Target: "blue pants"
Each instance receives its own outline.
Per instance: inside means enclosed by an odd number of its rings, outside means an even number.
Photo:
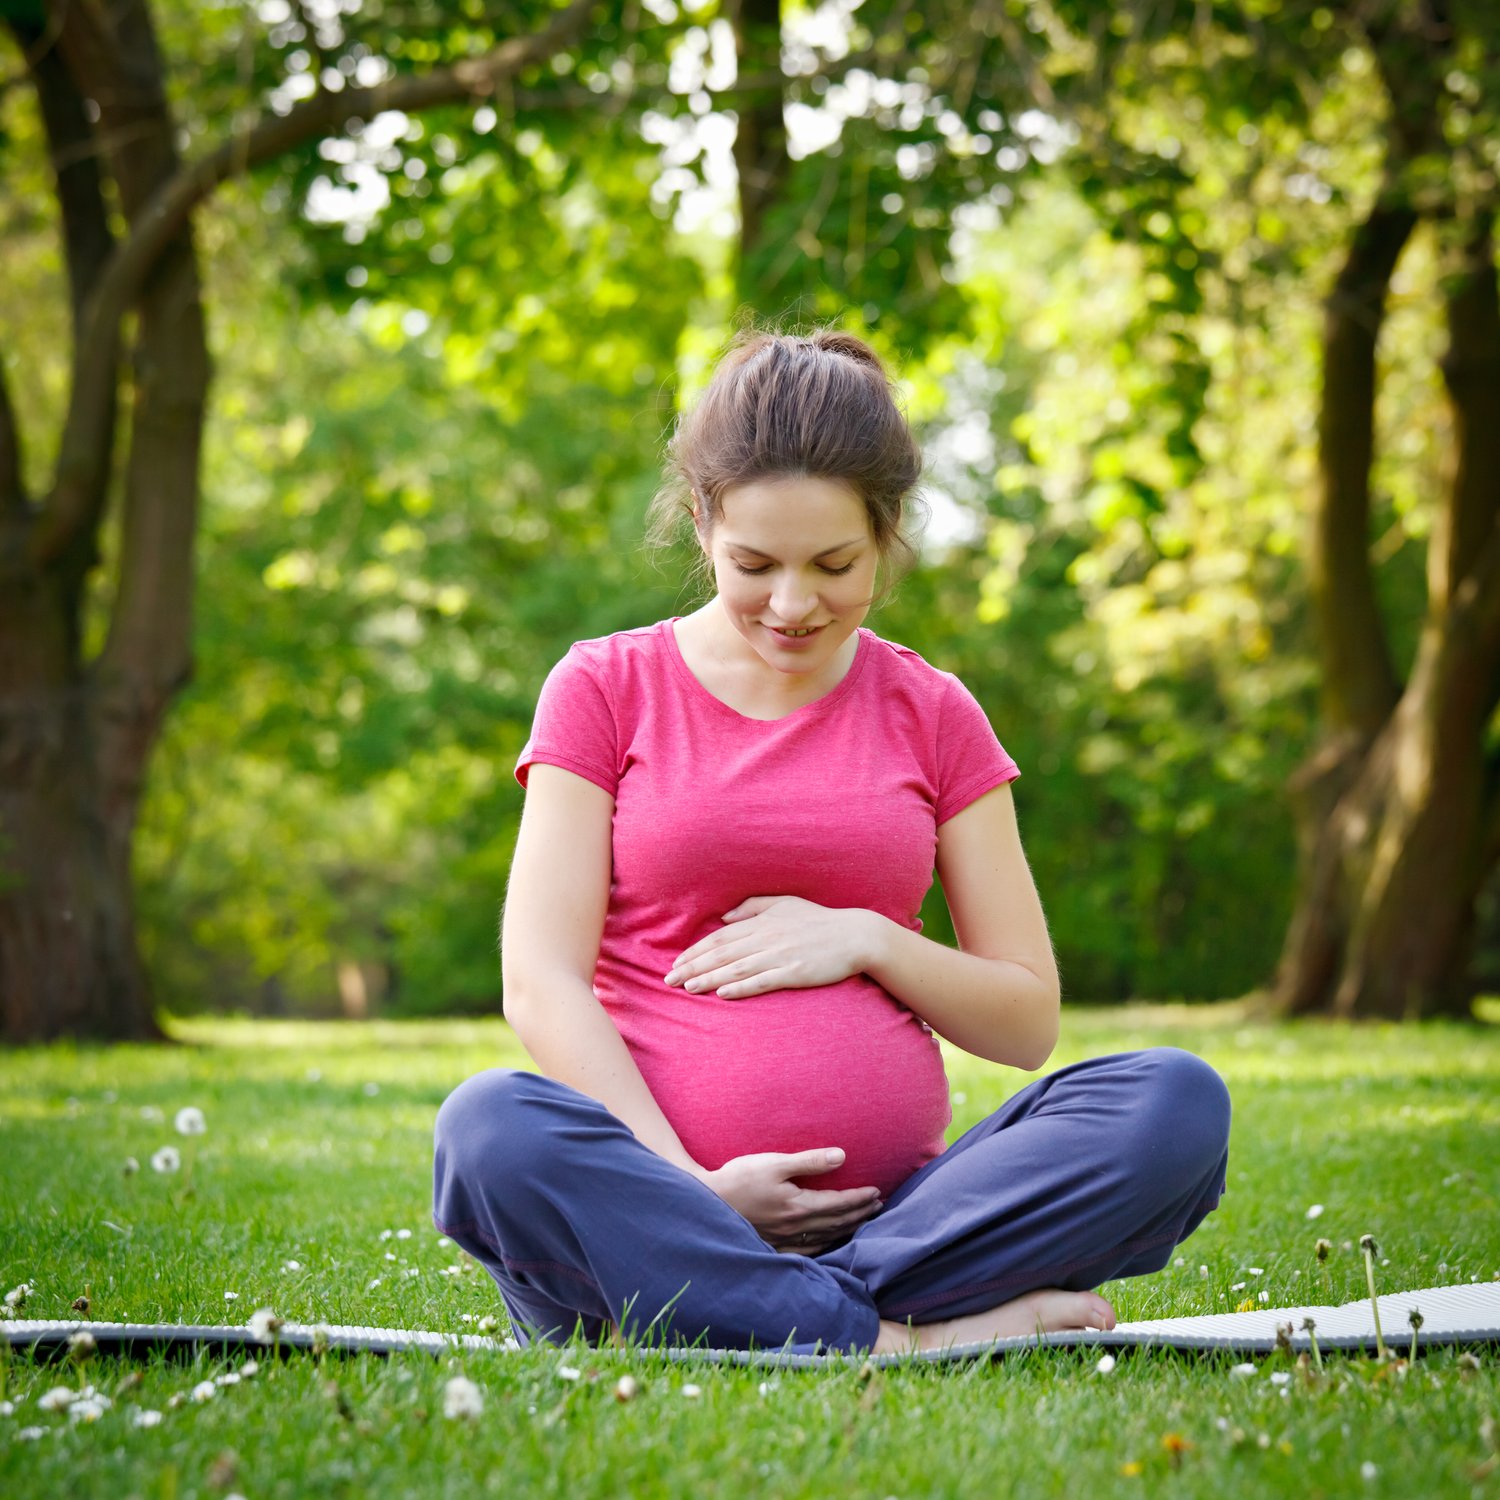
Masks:
[[[550,1078],[498,1068],[469,1078],[443,1104],[436,1125],[434,1223],[486,1267],[498,1285],[520,1337],[598,1336],[613,1322],[633,1336],[733,1348],[852,1349],[872,1346],[881,1319],[922,1324],[981,1311],[1045,1286],[1086,1291],[1109,1279],[1157,1271],[1218,1201],[1225,1184],[1230,1103],[1220,1076],[1194,1055],[1176,1048],[1158,1048],[1080,1062],[1028,1085],[891,1193],[883,1210],[840,1245],[814,1257],[776,1252],[712,1190],[646,1147],[600,1103]]]

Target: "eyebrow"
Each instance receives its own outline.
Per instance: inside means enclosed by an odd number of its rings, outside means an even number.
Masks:
[[[867,539],[861,536],[828,548],[815,555],[815,560],[823,558],[860,544]],[[728,545],[735,549],[769,561],[774,560],[771,556],[747,544],[731,540]]]

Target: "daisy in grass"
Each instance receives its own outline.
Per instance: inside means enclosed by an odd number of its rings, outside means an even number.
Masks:
[[[33,1293],[34,1288],[30,1283],[22,1282],[8,1291],[4,1297],[4,1304],[7,1311],[15,1312],[23,1308],[28,1298]]]
[[[176,1112],[174,1124],[178,1133],[189,1140],[189,1144],[185,1148],[185,1169],[181,1193],[185,1197],[191,1194],[193,1173],[196,1151],[191,1143],[194,1138],[206,1134],[206,1121],[202,1110],[195,1106],[184,1106]]]
[[[445,1417],[449,1419],[470,1419],[479,1417],[483,1411],[483,1393],[472,1380],[460,1375],[448,1380],[444,1389],[443,1408]]]
[[[256,1341],[263,1344],[273,1343],[284,1325],[284,1320],[270,1308],[260,1308],[255,1311],[248,1320],[247,1327]]]
[[[181,1155],[175,1147],[169,1146],[163,1146],[151,1155],[150,1162],[153,1170],[161,1174],[169,1174],[177,1172],[181,1165]]]

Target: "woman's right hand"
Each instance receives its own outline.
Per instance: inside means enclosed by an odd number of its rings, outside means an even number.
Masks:
[[[883,1208],[878,1188],[867,1187],[843,1190],[817,1190],[802,1187],[792,1180],[835,1170],[844,1163],[844,1151],[832,1148],[793,1153],[762,1153],[733,1158],[715,1170],[701,1172],[701,1179],[751,1224],[766,1242],[781,1252],[815,1255],[847,1238],[859,1225]]]

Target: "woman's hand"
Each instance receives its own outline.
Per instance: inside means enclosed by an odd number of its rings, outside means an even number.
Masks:
[[[835,1148],[793,1153],[763,1153],[732,1158],[716,1170],[701,1172],[701,1179],[748,1221],[768,1244],[781,1252],[815,1255],[849,1237],[860,1224],[883,1208],[877,1187],[842,1190],[816,1190],[800,1187],[791,1179],[832,1171],[844,1162],[845,1152]]]
[[[875,913],[861,908],[828,908],[798,897],[752,897],[723,915],[725,926],[681,953],[664,981],[693,993],[716,991],[720,998],[741,999],[775,990],[831,985],[866,970],[882,919]]]

